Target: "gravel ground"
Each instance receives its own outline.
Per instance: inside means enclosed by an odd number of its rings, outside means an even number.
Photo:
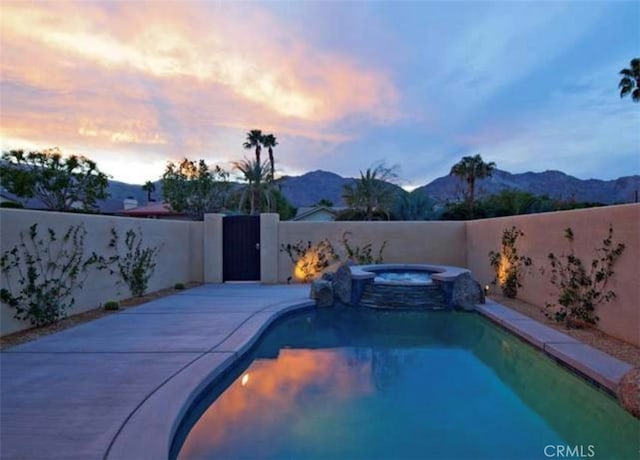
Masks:
[[[126,299],[120,302],[120,309],[115,311],[109,311],[99,308],[71,316],[57,323],[50,325],[17,332],[0,338],[0,351],[24,343],[91,321],[156,299],[184,291],[169,288],[149,293],[143,296]],[[188,289],[201,285],[201,283],[189,283],[184,286]]]
[[[569,335],[582,342],[592,346],[636,367],[640,367],[640,348],[610,336],[594,328],[573,329],[569,329],[547,318],[541,308],[517,299],[511,299],[498,295],[490,295],[491,299],[530,317],[544,324]]]

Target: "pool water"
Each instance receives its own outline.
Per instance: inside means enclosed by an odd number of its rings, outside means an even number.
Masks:
[[[206,393],[180,426],[171,454],[179,459],[414,459],[543,459],[562,450],[580,448],[584,458],[639,459],[640,422],[625,412],[608,396],[477,314],[453,312],[387,312],[356,308],[345,308],[304,312],[284,319],[270,329],[256,347],[247,361]]]
[[[374,280],[378,282],[382,281],[387,282],[395,282],[424,283],[431,282],[431,275],[428,271],[411,270],[397,271],[389,270],[391,271],[377,272]]]

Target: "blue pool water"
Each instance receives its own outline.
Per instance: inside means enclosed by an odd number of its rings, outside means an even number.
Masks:
[[[374,281],[412,283],[427,283],[432,281],[430,272],[422,270],[387,270],[385,271],[374,271],[376,274]]]
[[[414,459],[543,459],[568,447],[587,458],[639,459],[640,423],[621,409],[614,400],[477,314],[450,312],[390,312],[351,308],[304,312],[288,317],[270,329],[244,364],[208,391],[183,422],[172,448],[172,456],[181,459]]]

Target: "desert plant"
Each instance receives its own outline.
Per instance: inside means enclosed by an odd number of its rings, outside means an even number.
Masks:
[[[546,304],[546,316],[559,322],[563,322],[569,327],[580,327],[586,324],[596,324],[599,318],[596,314],[597,307],[614,299],[616,295],[614,291],[607,288],[608,282],[614,274],[613,268],[617,260],[625,250],[625,243],[613,243],[613,228],[610,224],[607,237],[603,241],[601,246],[595,249],[595,254],[588,266],[577,256],[573,248],[574,234],[571,228],[565,229],[565,237],[570,244],[570,253],[557,256],[552,252],[547,256],[550,264],[551,284],[560,291],[556,302]]]
[[[144,295],[147,289],[149,281],[155,270],[157,259],[161,246],[143,247],[143,236],[141,230],[136,231],[131,229],[126,232],[123,244],[120,242],[120,238],[116,230],[112,227],[111,232],[112,237],[109,243],[109,247],[117,253],[105,261],[101,268],[108,268],[112,274],[117,274],[119,277],[118,284],[123,283],[127,285],[131,294],[138,297]],[[109,268],[114,265],[116,269]]]
[[[339,259],[331,243],[327,238],[317,243],[299,241],[293,244],[290,243],[281,245],[280,251],[287,253],[294,265],[295,276],[307,283],[316,277],[327,267]],[[286,281],[291,282],[292,276]]]
[[[87,232],[82,225],[70,226],[60,238],[53,229],[49,228],[46,237],[40,237],[37,224],[33,224],[27,233],[20,232],[20,242],[14,247],[4,253],[0,259],[0,268],[5,278],[5,286],[0,291],[0,300],[16,310],[14,317],[20,320],[29,320],[35,327],[53,323],[66,316],[69,309],[75,304],[74,291],[81,288],[87,276],[89,267],[97,263],[98,259],[95,254],[87,258],[84,254],[84,239]],[[18,287],[11,286],[17,280]]]
[[[344,232],[341,241],[344,249],[345,249],[347,257],[347,261],[355,264],[362,265],[378,264],[383,262],[383,252],[388,242],[385,240],[380,247],[375,258],[373,255],[373,247],[372,243],[368,243],[361,247],[356,245],[355,247],[349,243],[349,239],[352,235],[351,232]]]
[[[182,283],[177,283],[174,285],[174,289],[177,290],[185,290],[185,285]]]
[[[494,269],[496,276],[492,283],[499,285],[503,293],[506,297],[513,298],[517,296],[518,289],[523,286],[522,282],[523,278],[527,271],[532,265],[532,260],[526,256],[519,255],[516,245],[519,237],[523,237],[524,233],[513,225],[511,228],[505,228],[502,234],[500,251],[489,251],[490,264]]]
[[[119,310],[119,306],[120,308],[119,302],[111,300],[106,302],[103,305],[103,309],[108,311],[112,311]]]

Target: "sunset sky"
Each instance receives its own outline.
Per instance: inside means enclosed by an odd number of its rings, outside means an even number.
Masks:
[[[247,3],[205,2],[5,2],[0,3],[0,135],[2,149],[59,147],[67,152],[87,155],[115,179],[135,183],[159,179],[167,161],[187,157],[225,165],[248,154],[241,146],[247,130],[257,128],[277,135],[276,162],[281,174],[296,174],[323,168],[348,177],[380,160],[399,165],[404,186],[418,186],[446,173],[462,155],[478,153],[511,173],[558,169],[578,177],[608,179],[640,173],[640,104],[618,97],[618,71],[640,54],[640,2],[364,2],[342,3],[281,2]]]

